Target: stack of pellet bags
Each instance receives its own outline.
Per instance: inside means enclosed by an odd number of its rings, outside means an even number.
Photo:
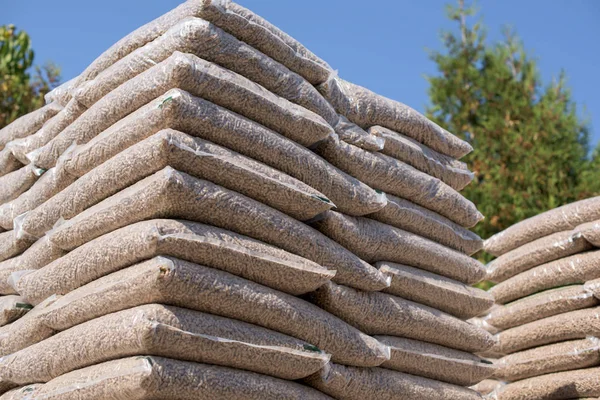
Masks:
[[[498,284],[490,290],[497,303],[485,316],[472,320],[496,334],[497,344],[485,353],[494,359],[496,367],[495,380],[486,380],[477,386],[478,390],[496,400],[572,399],[579,398],[600,398],[600,196],[563,206],[518,223],[487,240],[484,247],[487,252],[498,257],[488,265],[488,279]]]
[[[2,178],[0,292],[5,326],[0,329],[0,383],[5,399],[478,399],[482,398],[471,386],[494,374],[494,365],[474,354],[493,347],[493,334],[466,321],[493,306],[489,293],[469,286],[485,277],[485,266],[470,257],[484,242],[468,230],[483,217],[459,192],[474,177],[458,159],[473,149],[411,108],[339,79],[329,66],[289,36],[247,9],[225,0],[191,0],[120,40],[74,80],[50,93],[49,104],[2,129]]]

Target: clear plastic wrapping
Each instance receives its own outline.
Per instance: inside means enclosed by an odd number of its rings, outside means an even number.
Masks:
[[[575,231],[571,230],[552,234],[529,243],[508,252],[490,262],[487,266],[488,273],[486,279],[498,283],[534,267],[552,261],[586,251],[591,249],[592,245],[586,240],[582,234]]]
[[[408,136],[438,152],[453,158],[458,159],[469,153],[473,150],[470,144],[453,135],[408,106],[396,101],[381,96],[365,88],[332,75],[328,80],[317,88],[334,107],[336,111],[361,127],[365,129],[378,125]]]
[[[472,227],[484,218],[474,204],[459,193],[438,179],[422,172],[402,162],[383,154],[369,152],[347,143],[341,141],[337,135],[332,135],[320,142],[315,151],[332,164],[372,187],[405,199],[431,210],[465,227]]]
[[[583,224],[577,227],[575,231],[581,234],[585,239],[587,241],[591,244],[596,247],[600,247],[600,220],[596,220],[588,223]]]
[[[276,131],[303,145],[309,146],[323,139],[333,133],[333,128],[318,115],[270,92],[259,85],[236,73],[192,55],[175,52],[171,56],[121,85],[94,104],[73,123],[34,154],[30,153],[32,163],[47,168],[54,166],[58,157],[74,142],[81,144],[86,143],[113,124],[170,89],[178,87],[247,117]]]
[[[0,177],[0,188],[2,189],[0,192],[0,205],[15,199],[30,188],[45,171],[46,170],[36,167],[32,163],[17,170]]]
[[[63,108],[59,103],[50,103],[40,108],[17,119],[0,130],[0,150],[4,149],[7,143],[13,140],[23,138],[33,134],[41,128],[44,123],[58,113]]]
[[[594,250],[589,252],[578,254],[553,261],[533,268],[506,280],[497,285],[493,286],[490,291],[495,298],[497,303],[503,304],[541,291],[568,285],[578,284],[582,284],[589,280],[595,279],[600,277],[600,250]]]
[[[309,295],[312,302],[332,314],[340,318],[368,334],[405,337],[425,341],[468,352],[478,352],[487,350],[495,344],[494,337],[482,329],[436,309],[406,300],[396,296],[378,292],[365,292],[328,282]]]
[[[485,276],[485,268],[479,261],[459,252],[422,237],[365,217],[350,217],[334,211],[327,211],[312,224],[320,231],[355,254],[362,259],[370,263],[381,261],[387,261],[410,265],[466,283],[471,284],[478,282]]]
[[[21,162],[15,158],[10,148],[5,148],[2,150],[0,150],[0,178],[12,172],[17,170],[23,166]]]
[[[49,230],[61,218],[70,219],[95,204],[142,179],[168,166],[223,186],[254,198],[287,214],[298,220],[305,221],[332,208],[334,204],[321,193],[300,181],[263,164],[222,147],[168,128],[132,146],[90,171],[59,193],[27,214],[22,223],[22,228],[31,235],[39,237]]]
[[[18,255],[24,251],[35,242],[34,238],[30,236],[24,236],[20,237],[15,229],[10,231],[0,233],[0,262],[7,260]]]
[[[384,147],[385,139],[376,132],[366,131],[357,125],[348,120],[345,116],[340,115],[337,123],[334,127],[335,131],[339,138],[345,142],[353,145],[368,151],[381,151]]]
[[[417,169],[441,180],[459,192],[474,179],[474,174],[468,170],[467,165],[463,162],[457,160],[433,150],[415,140],[383,127],[379,126],[369,128],[369,133],[381,137],[385,144],[382,150],[382,153],[408,164]]]
[[[548,211],[522,221],[493,236],[485,241],[484,248],[486,252],[498,256],[532,241],[554,233],[574,229],[579,225],[588,222],[600,219],[600,196],[583,200],[562,206]]]
[[[347,364],[361,366],[377,366],[389,358],[389,348],[321,309],[297,297],[264,286],[226,272],[170,257],[158,257],[98,279],[67,294],[46,307],[41,303],[28,315],[15,323],[0,344],[2,354],[9,354],[90,319],[138,305],[156,302],[169,304],[251,323],[304,340],[331,354],[334,360]]]
[[[28,312],[33,306],[25,302],[20,296],[14,295],[10,295],[6,296],[0,296],[0,328],[15,321],[20,318]]]
[[[69,372],[105,361],[131,355],[153,355],[242,369],[290,380],[301,379],[316,372],[329,362],[330,356],[310,344],[279,333],[238,321],[177,307],[149,304],[100,317],[61,332],[36,344],[0,359],[0,379],[20,385],[45,382]],[[79,349],[75,353],[70,349]]]

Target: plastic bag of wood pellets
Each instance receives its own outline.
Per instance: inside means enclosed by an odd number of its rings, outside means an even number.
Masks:
[[[506,253],[490,262],[487,266],[488,273],[485,279],[498,283],[534,267],[552,261],[592,249],[593,247],[581,234],[571,230],[560,232],[536,240]]]
[[[463,400],[473,400],[482,399],[479,394],[469,389],[450,384],[382,368],[361,368],[351,367],[330,363],[320,372],[305,379],[305,383],[339,400],[392,400],[401,399],[411,400],[434,399]]]
[[[368,215],[368,217],[429,239],[469,255],[473,254],[480,250],[483,246],[483,241],[479,236],[444,217],[436,213],[401,198],[387,194],[388,201],[385,207],[375,213]]]
[[[0,296],[0,326],[4,326],[13,322],[21,317],[27,313],[33,306],[27,303],[19,296],[13,295],[7,296]]]
[[[0,233],[0,261],[4,261],[16,256],[23,252],[35,242],[35,239],[27,235],[23,236],[18,235],[14,229],[13,230]]]
[[[462,386],[468,386],[479,382],[493,375],[496,368],[493,364],[472,354],[429,343],[403,338],[387,336],[374,336],[377,340],[391,347],[391,359],[383,363],[381,367],[445,382]]]
[[[416,268],[389,262],[379,262],[375,264],[381,272],[392,277],[391,287],[384,289],[384,292],[426,305],[464,319],[479,315],[493,306],[494,300],[490,294],[480,289],[472,287],[461,282],[451,279]]]
[[[39,130],[45,122],[58,113],[63,107],[57,103],[50,103],[17,119],[0,130],[0,150],[4,149],[7,143],[13,140],[23,138],[33,134]]]
[[[472,146],[437,125],[415,110],[406,105],[377,94],[365,88],[332,75],[330,79],[317,88],[334,107],[339,114],[346,116],[349,120],[366,129],[377,125],[385,127],[410,137],[438,152],[454,158],[459,159],[473,150]]]
[[[539,320],[503,331],[496,335],[498,340],[493,350],[499,353],[508,354],[527,349],[548,344],[569,340],[578,339],[582,339],[588,336],[600,336],[600,307],[588,308],[590,309],[579,310],[557,315]]]
[[[556,372],[586,368],[600,365],[600,340],[595,337],[590,337],[582,340],[570,341],[539,347],[521,352],[515,353],[504,357],[495,363],[498,368],[494,377],[507,381],[515,381],[546,374]]]
[[[203,309],[203,305],[198,305],[196,292],[204,287],[202,268],[198,269],[196,265],[171,258],[156,257],[150,260],[98,279],[59,298],[53,295],[37,305],[32,313],[12,324],[9,330],[0,335],[0,355],[10,354],[47,338],[58,332],[97,317],[143,304],[156,303]],[[283,271],[278,271],[279,279],[295,279],[294,272],[287,274]],[[330,321],[333,328],[339,329],[340,322],[335,319]],[[301,303],[300,309],[306,310],[305,303]],[[336,339],[335,334],[328,334]],[[341,328],[348,328],[344,324]],[[324,341],[326,346],[330,342]]]
[[[60,257],[67,253],[56,246],[45,236],[36,241],[21,254],[15,257],[6,260],[0,263],[0,294],[15,294],[14,289],[9,285],[8,280],[14,272],[25,270],[33,270],[38,269],[46,265]]]
[[[321,309],[303,300],[225,272],[173,258],[161,257],[101,278],[58,299],[47,307],[35,307],[31,314],[13,324],[0,345],[3,354],[42,340],[56,332],[105,314],[153,301],[157,301],[248,322],[310,342],[332,355],[333,359],[346,364],[361,366],[378,366],[390,357],[389,348]]]
[[[320,142],[315,151],[332,164],[374,188],[404,198],[440,214],[465,227],[472,227],[483,219],[483,215],[476,209],[475,205],[449,186],[438,179],[430,176],[408,165],[383,154],[369,152],[342,141],[335,134]]]
[[[34,134],[24,138],[11,141],[6,146],[18,160],[24,164],[29,164],[31,161],[28,154],[46,144],[60,133],[80,116],[86,109],[83,105],[73,98],[59,113],[49,120]]]
[[[469,352],[483,351],[495,344],[492,335],[482,329],[430,307],[426,306],[391,295],[377,292],[364,292],[338,285],[329,282],[310,294],[310,300],[323,309],[335,315],[368,334],[398,336],[425,341]]]
[[[19,195],[28,190],[45,171],[44,169],[36,167],[32,163],[17,170],[0,177],[0,204],[6,203],[18,197]]]
[[[332,207],[333,203],[322,194],[304,183],[263,164],[201,139],[173,130],[163,130],[113,157],[77,180],[67,188],[27,214],[23,219],[21,229],[34,236],[41,236],[47,231],[61,218],[70,219],[91,206],[167,166],[213,182],[246,195],[302,221],[310,219]]]
[[[339,115],[338,123],[335,125],[334,129],[339,138],[343,141],[368,151],[381,151],[384,147],[385,139],[376,132],[366,131],[357,125],[349,121],[346,117]]]
[[[492,393],[495,390],[502,386],[505,383],[492,379],[487,379],[475,385],[470,387],[473,391],[474,390],[483,395]]]
[[[529,296],[503,306],[496,307],[491,310],[489,314],[483,317],[484,321],[498,329],[503,330],[528,323],[536,320],[571,311],[592,307],[600,304],[600,301],[594,297],[593,288],[587,283],[584,285],[574,285],[542,292]]]
[[[332,211],[327,211],[313,223],[317,229],[361,258],[370,263],[381,261],[388,261],[406,264],[440,274],[465,283],[472,284],[481,280],[485,275],[485,268],[480,262],[461,253],[429,240],[416,235],[365,217],[351,217]]]
[[[248,119],[200,98],[194,97],[183,91],[177,89],[171,90],[107,129],[88,143],[78,148],[70,159],[65,161],[65,169],[72,175],[81,176],[109,158],[162,129],[171,127],[220,145],[269,165],[306,183],[331,199],[340,211],[350,215],[364,215],[378,210],[385,206],[386,198],[358,180],[336,168],[309,150],[265,127]]]
[[[39,166],[47,168],[54,166],[56,160],[73,142],[84,144],[113,124],[158,96],[175,87],[190,91],[194,95],[204,98],[245,116],[278,132],[305,146],[310,146],[333,133],[333,128],[318,115],[270,92],[261,86],[238,74],[190,54],[175,52],[170,57],[133,78],[112,91],[92,106],[73,123],[43,147],[28,155],[31,161]]]
[[[583,200],[562,206],[540,214],[522,221],[493,236],[485,241],[484,247],[486,252],[498,256],[539,238],[558,232],[575,229],[578,225],[600,219],[600,196]]]
[[[62,224],[49,235],[51,240],[62,249],[71,250],[103,234],[133,223],[154,218],[179,218],[209,224],[263,241],[313,261],[327,268],[337,270],[335,281],[364,290],[380,290],[390,285],[390,279],[337,243],[310,227],[270,207],[230,190],[167,167],[151,176],[88,209],[74,218]],[[130,210],[138,210],[135,214]]]
[[[326,269],[313,262],[285,251],[241,235],[211,226],[186,221],[164,220],[151,220],[128,226],[112,232],[87,243],[61,258],[54,261],[37,271],[21,275],[16,286],[35,304],[52,294],[64,294],[91,281],[140,261],[159,255],[172,256],[235,274],[262,284],[294,295],[298,295],[313,291],[335,275],[335,271]]]
[[[582,234],[586,241],[587,241],[596,247],[600,247],[600,220],[587,223],[578,226],[575,231]]]
[[[17,170],[22,167],[23,167],[23,163],[16,159],[13,154],[10,148],[5,148],[2,150],[0,150],[0,177],[4,176],[7,174]]]
[[[474,174],[470,171],[465,163],[448,156],[439,153],[418,142],[415,140],[380,126],[370,127],[369,132],[384,139],[385,145],[381,152],[387,155],[412,166],[417,169],[441,180],[456,190],[460,191],[474,179]]]
[[[333,126],[338,122],[338,116],[331,106],[313,86],[303,78],[269,57],[210,23],[199,18],[191,18],[178,23],[161,36],[130,54],[105,70],[77,93],[77,99],[89,107],[116,87],[156,64],[164,60],[176,51],[193,54],[207,61],[213,62],[245,77],[274,93],[319,115]]]
[[[154,399],[177,400],[197,399],[208,400],[332,400],[329,396],[301,384],[247,371],[218,366],[181,361],[159,357],[142,356],[111,361],[74,371],[54,379],[43,385],[31,385],[11,392],[12,397],[0,397],[3,400],[28,400],[33,398],[51,400],[104,400],[109,398],[116,400],[150,400]],[[19,398],[19,390],[23,394]]]
[[[330,356],[310,344],[279,333],[238,321],[182,308],[151,304],[107,315],[76,326],[20,351],[0,359],[0,379],[20,385],[45,382],[71,371],[106,361],[134,355],[154,355],[189,361],[200,362],[252,371],[284,379],[295,380],[303,378],[316,372],[329,362]],[[68,349],[79,349],[75,353]]]
[[[57,167],[52,168],[44,173],[28,190],[9,202],[0,205],[0,227],[7,229],[13,229],[15,220],[21,215],[37,207],[75,181],[75,177],[64,173],[64,169]]]
[[[213,23],[232,35],[245,42],[299,74],[313,84],[319,84],[327,80],[332,71],[328,64],[313,54],[297,41],[278,28],[252,12],[228,0],[216,0],[204,1],[190,0],[166,14],[139,28],[119,41],[100,56],[81,74],[78,84],[94,78],[101,72],[136,49],[154,40],[180,21],[189,17],[198,17]]]
[[[45,94],[44,99],[47,104],[54,102],[64,106],[72,99],[71,92],[79,77],[80,76],[76,76],[60,85],[49,92]]]
[[[504,281],[488,290],[494,297],[497,303],[503,304],[544,290],[569,285],[578,284],[582,284],[589,280],[600,278],[600,251],[592,251],[584,253],[578,254],[560,259],[549,263],[540,265]]]
[[[591,368],[587,369],[549,374],[527,379],[502,386],[490,395],[490,399],[499,400],[551,399],[570,399],[588,397],[596,397],[600,396],[600,379],[598,379],[600,372],[600,368]]]

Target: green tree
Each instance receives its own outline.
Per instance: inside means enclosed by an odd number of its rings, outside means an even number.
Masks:
[[[57,86],[60,79],[60,71],[53,63],[48,63],[41,67],[33,66],[34,58],[34,52],[31,48],[31,40],[25,31],[17,31],[13,25],[0,26],[0,129],[15,119],[40,107],[44,104],[44,95]]]
[[[541,80],[536,61],[528,54],[519,38],[507,28],[504,33],[504,40],[488,45],[484,27],[480,21],[470,26],[466,20],[476,13],[473,6],[466,7],[463,0],[459,0],[457,7],[447,6],[448,17],[458,24],[458,31],[443,33],[444,52],[431,52],[431,58],[437,65],[439,75],[428,77],[431,105],[428,109],[428,115],[442,126],[471,142],[475,150],[464,158],[476,175],[475,180],[463,191],[464,195],[474,202],[486,217],[474,230],[483,238],[487,238],[521,220],[580,198],[583,178],[592,180],[593,173],[587,156],[589,152],[589,136],[587,123],[579,118],[563,73],[550,83],[544,84]],[[589,195],[600,190],[590,186]],[[600,157],[596,156],[596,164],[600,163]]]

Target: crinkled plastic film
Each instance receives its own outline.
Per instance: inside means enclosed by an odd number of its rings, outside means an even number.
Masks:
[[[580,224],[600,219],[600,196],[598,196],[562,206],[540,214],[522,221],[495,235],[485,241],[484,248],[487,252],[493,255],[498,256],[532,241],[557,232],[575,229]]]
[[[574,230],[582,235],[585,239],[587,241],[591,244],[596,247],[600,247],[600,220],[595,221],[580,225]]]
[[[41,128],[44,123],[58,113],[63,107],[59,104],[54,102],[44,106],[17,119],[0,130],[0,150],[2,150],[10,141],[23,138],[35,133],[35,132]]]
[[[21,162],[15,158],[10,148],[6,147],[0,151],[0,177],[5,176],[5,175],[17,170],[23,166]]]
[[[367,132],[357,125],[351,122],[344,116],[340,115],[337,123],[334,127],[334,129],[339,138],[345,142],[356,146],[368,151],[380,151],[384,149],[385,139],[380,135],[371,131]]]
[[[580,232],[570,230],[552,234],[546,237],[541,238],[510,251],[491,261],[487,266],[488,273],[486,279],[497,283],[505,280],[539,265],[586,251],[592,249],[592,245],[588,242]]]
[[[0,296],[0,327],[4,326],[13,322],[21,317],[27,313],[32,307],[32,306],[24,301],[20,296],[14,295],[7,296]]]

